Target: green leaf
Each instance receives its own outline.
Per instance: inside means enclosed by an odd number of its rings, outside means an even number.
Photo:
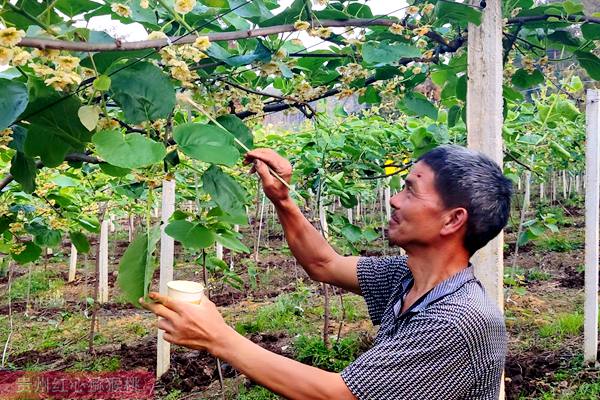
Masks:
[[[29,100],[28,91],[26,85],[23,83],[6,79],[0,78],[0,93],[3,93],[0,97],[0,130],[4,129],[14,122],[17,118],[26,108]]]
[[[39,246],[30,241],[23,243],[25,245],[25,249],[19,254],[11,253],[12,258],[18,263],[22,265],[32,262],[38,259],[41,254],[42,250]]]
[[[90,244],[87,238],[83,233],[77,231],[74,231],[70,232],[70,239],[72,243],[75,247],[79,253],[88,253],[90,249]]]
[[[585,23],[581,25],[581,29],[583,36],[586,40],[600,40],[600,24],[594,23]]]
[[[100,223],[96,217],[89,217],[85,216],[76,220],[77,223],[85,229],[90,232],[95,233],[99,233],[100,231]]]
[[[34,243],[39,246],[44,247],[51,247],[49,248],[57,247],[61,242],[61,232],[56,230],[51,229],[37,220],[34,220],[26,226],[26,231],[34,236]]]
[[[105,75],[100,75],[95,79],[93,83],[93,87],[97,90],[102,91],[107,91],[110,89],[111,83],[111,79],[109,76]]]
[[[261,22],[259,26],[265,27],[286,24],[292,24],[298,20],[310,21],[310,14],[312,7],[311,1],[301,0],[294,0],[292,4],[282,12],[273,17]]]
[[[98,155],[110,164],[123,168],[136,168],[145,167],[156,163],[162,161],[166,154],[166,150],[163,144],[154,141],[136,132],[124,135],[118,131],[102,131],[97,133],[93,137],[93,142],[96,146],[96,151]]]
[[[117,177],[121,177],[125,176],[131,172],[131,169],[118,167],[105,162],[99,164],[100,169],[106,174],[110,176]]]
[[[156,265],[153,255],[157,243],[160,238],[160,225],[157,224],[148,231],[150,232],[144,232],[136,236],[123,255],[119,264],[119,271],[117,281],[121,290],[128,301],[135,306],[139,306],[139,298],[144,297],[148,294],[152,278]]]
[[[567,161],[571,160],[571,154],[562,146],[558,143],[554,141],[550,141],[550,146],[554,153],[558,155],[560,157]]]
[[[364,230],[363,235],[364,239],[365,239],[369,242],[371,242],[375,240],[380,237],[379,233],[372,228],[368,228]],[[399,179],[399,176],[397,176],[395,177]]]
[[[193,223],[185,220],[176,220],[166,225],[165,232],[179,242],[185,247],[191,249],[202,249],[211,246],[215,241],[214,233],[201,224],[196,222]]]
[[[168,117],[173,110],[176,103],[174,87],[169,78],[159,68],[148,62],[139,62],[112,74],[112,79],[110,95],[123,110],[125,121],[135,124],[150,120]]]
[[[190,157],[198,160],[217,164],[234,165],[239,158],[239,152],[234,143],[233,135],[227,131],[214,125],[209,125],[194,123],[187,123],[179,125],[174,129],[173,136],[179,148],[182,152]]]
[[[88,0],[58,0],[54,2],[54,7],[61,12],[69,17],[73,17],[99,8],[101,4]]]
[[[82,124],[90,131],[95,129],[99,120],[101,110],[99,106],[91,105],[86,105],[79,108],[78,112],[78,116]]]
[[[221,244],[225,247],[234,251],[248,253],[250,252],[250,249],[243,244],[234,233],[230,232],[225,232],[221,233],[216,233],[216,241]]]
[[[245,193],[243,189],[235,180],[225,173],[218,167],[213,165],[202,176],[203,189],[209,194],[214,202],[225,212],[232,215],[237,215],[243,212],[245,200]]]
[[[573,36],[569,31],[563,30],[557,30],[547,36],[551,41],[560,44],[564,45],[568,47],[579,47],[581,44],[581,40]]]
[[[380,42],[376,42],[370,41],[363,44],[362,49],[362,53],[364,61],[370,64],[391,64],[403,58],[421,57],[421,52],[417,47],[401,43],[397,43],[391,44],[389,40],[385,40]]]
[[[362,238],[362,232],[361,228],[355,225],[351,224],[347,224],[342,228],[341,232],[344,237],[349,241],[353,243],[359,242]]]
[[[405,97],[403,102],[406,108],[415,115],[422,116],[427,116],[435,121],[438,116],[438,111],[434,104],[430,102],[427,98],[419,93],[408,93]]]
[[[588,52],[580,51],[576,51],[574,54],[582,67],[586,70],[588,74],[592,79],[600,81],[600,58],[593,54]]]
[[[448,114],[448,121],[447,123],[449,128],[451,128],[455,126],[458,121],[460,114],[461,109],[459,105],[454,105],[449,109]]]
[[[247,147],[247,148],[252,149],[254,146],[253,140],[253,136],[251,131],[244,123],[240,118],[232,114],[227,114],[229,115],[224,115],[217,118],[217,122],[219,123],[229,132]],[[239,145],[236,143],[237,147]]]
[[[368,86],[363,94],[359,96],[359,103],[364,104],[378,104],[381,102],[381,98],[378,91],[372,86]]]
[[[527,134],[520,136],[517,140],[517,142],[529,145],[535,145],[539,144],[543,137],[539,135],[533,134]]]
[[[524,69],[518,69],[513,75],[511,80],[514,85],[520,88],[524,89],[532,87],[543,83],[545,79],[543,74],[539,70],[535,70],[531,73]]]
[[[29,117],[28,132],[24,147],[25,153],[31,157],[39,156],[46,167],[56,167],[62,163],[66,154],[70,152],[77,152],[82,151],[91,138],[91,134],[79,120],[78,113],[81,103],[74,97],[69,97]]]
[[[20,184],[24,192],[31,193],[35,190],[35,178],[37,173],[37,169],[35,161],[21,152],[17,152],[12,158],[10,171],[15,181]]]
[[[467,91],[467,74],[464,74],[458,78],[456,86],[456,98],[463,101],[466,101]]]
[[[436,5],[436,16],[440,22],[444,22],[455,21],[459,23],[463,26],[470,22],[476,25],[480,25],[482,12],[468,4],[458,3],[447,1],[438,1]]]

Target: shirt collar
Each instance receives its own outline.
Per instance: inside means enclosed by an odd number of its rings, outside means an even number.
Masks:
[[[470,262],[467,267],[441,282],[432,289],[419,304],[410,310],[410,313],[417,313],[421,311],[431,304],[452,293],[453,293],[469,281],[475,279],[473,266]],[[404,296],[413,279],[412,273],[409,272],[401,281],[400,283],[402,287],[401,296]]]

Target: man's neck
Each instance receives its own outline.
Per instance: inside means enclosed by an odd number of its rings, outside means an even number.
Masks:
[[[450,246],[443,248],[438,247],[432,248],[406,249],[408,257],[408,266],[413,276],[414,282],[411,292],[415,295],[423,295],[443,281],[454,275],[468,266],[469,259],[469,255],[463,247]]]

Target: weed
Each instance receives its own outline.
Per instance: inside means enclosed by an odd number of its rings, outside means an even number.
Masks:
[[[301,290],[287,294],[280,295],[275,302],[258,310],[257,314],[247,321],[236,324],[236,330],[242,334],[270,331],[286,330],[294,334],[303,328],[301,327],[306,324],[305,310],[310,292],[306,289],[298,288]]]
[[[69,369],[72,371],[85,371],[104,372],[108,371],[111,372],[119,370],[121,366],[121,361],[118,357],[114,356],[110,357],[104,356],[99,356],[87,361],[78,361]]]
[[[171,391],[164,397],[164,400],[176,400],[182,397],[183,392],[182,391],[178,389],[175,389]]]
[[[307,363],[319,368],[335,372],[339,372],[349,365],[355,359],[358,354],[359,348],[359,342],[356,336],[352,335],[347,336],[338,341],[332,343],[330,348],[327,348],[320,337],[300,335],[295,341],[294,346],[296,359],[304,363]]]
[[[551,279],[552,275],[549,273],[536,268],[528,269],[525,275],[527,282],[547,281]]]
[[[280,398],[265,388],[261,386],[256,385],[249,388],[247,388],[244,386],[241,387],[237,399],[240,400],[274,400]]]
[[[537,244],[538,247],[542,249],[547,251],[562,252],[566,252],[576,250],[582,247],[582,243],[578,240],[571,240],[564,237],[558,236],[551,236],[541,240]]]
[[[30,296],[42,292],[49,290],[51,287],[51,282],[54,289],[61,285],[57,283],[53,283],[52,278],[56,277],[56,273],[51,271],[32,271],[30,275],[26,274],[16,279],[12,283],[11,288],[10,299],[13,301],[26,299],[28,291],[29,289]]]
[[[554,321],[543,326],[539,329],[539,335],[543,338],[550,338],[561,339],[567,336],[571,336],[578,335],[583,329],[584,318],[583,314],[579,312],[567,313],[558,315]]]

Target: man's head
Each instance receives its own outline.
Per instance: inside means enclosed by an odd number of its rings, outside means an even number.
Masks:
[[[510,210],[510,200],[512,193],[512,182],[505,177],[497,164],[482,154],[459,146],[447,145],[435,148],[418,159],[407,178],[404,190],[393,197],[391,203],[395,209],[390,226],[390,242],[404,247],[412,245],[430,245],[442,240],[462,238],[463,245],[471,256],[500,232],[507,222]]]

